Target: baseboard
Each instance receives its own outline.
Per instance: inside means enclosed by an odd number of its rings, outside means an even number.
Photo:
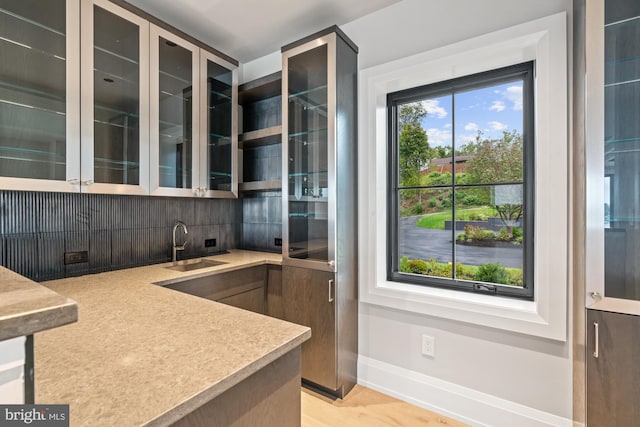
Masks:
[[[572,420],[555,415],[475,390],[360,355],[358,365],[358,383],[362,385],[440,414],[474,426],[509,427],[539,427],[546,426],[573,427]]]

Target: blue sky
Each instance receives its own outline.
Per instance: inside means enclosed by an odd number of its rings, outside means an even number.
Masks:
[[[517,81],[465,92],[457,93],[455,97],[455,135],[457,148],[471,140],[475,140],[478,130],[482,131],[485,138],[490,139],[497,139],[501,137],[504,130],[515,130],[522,133],[522,81]],[[453,133],[452,112],[452,96],[445,96],[422,101],[427,111],[427,115],[422,122],[422,126],[427,132],[430,146],[451,146]]]

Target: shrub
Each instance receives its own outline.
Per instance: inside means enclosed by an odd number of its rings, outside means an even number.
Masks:
[[[517,227],[513,227],[512,232],[513,237],[516,238],[521,237],[523,236],[523,232],[521,228]]]
[[[469,206],[470,205],[478,205],[482,204],[482,200],[477,196],[472,194],[468,194],[461,199],[462,204]]]
[[[465,241],[466,239],[466,234],[464,233],[462,233],[457,235],[457,240]]]
[[[429,267],[426,261],[422,260],[411,260],[407,262],[408,272],[416,274],[424,274],[428,271]]]
[[[479,266],[477,271],[475,275],[475,280],[485,282],[507,284],[509,279],[508,274],[505,268],[499,263],[494,264],[492,263],[488,263]]]
[[[523,285],[523,273],[522,269],[510,268],[506,270],[508,274],[507,284],[522,287]]]
[[[399,271],[401,272],[408,273],[409,271],[409,265],[408,267],[409,260],[408,256],[403,256],[400,258],[399,265]]]
[[[502,241],[509,242],[512,238],[512,236],[507,227],[502,227],[499,231],[496,237],[497,240]]]
[[[471,272],[469,267],[465,267],[464,265],[460,263],[456,263],[456,277],[457,279],[466,280],[473,280],[475,277],[473,270]]]
[[[434,208],[437,206],[437,200],[435,198],[431,198],[428,203],[429,205],[429,207]]]
[[[522,244],[523,242],[523,237],[521,236],[517,237],[516,237],[514,241],[514,244]]]
[[[411,210],[414,215],[419,215],[423,213],[424,211],[424,206],[420,203],[416,203],[412,209],[413,210]]]

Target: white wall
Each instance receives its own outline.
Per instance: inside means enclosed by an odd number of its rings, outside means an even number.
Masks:
[[[25,344],[25,337],[19,337],[7,340],[0,341],[0,404],[20,404],[24,403],[24,376]]]
[[[420,397],[420,390],[402,391],[403,381],[395,381],[392,375],[375,376],[361,362],[375,361],[401,368],[417,377],[442,381],[445,388],[454,385],[496,398],[496,405],[506,401],[514,403],[510,411],[526,413],[536,420],[547,420],[526,425],[550,425],[565,424],[572,416],[572,366],[571,341],[561,342],[522,335],[485,327],[361,303],[359,321],[360,380],[368,385],[406,398],[427,407],[431,404]],[[361,70],[524,22],[565,11],[571,20],[572,0],[404,0],[387,8],[341,26],[344,31],[360,47],[359,64]],[[245,81],[280,70],[279,52],[243,65]],[[451,395],[452,399],[439,402],[437,407],[446,413],[462,415],[470,421],[480,425],[481,414],[461,413],[465,408]],[[436,337],[436,353],[433,359],[421,355],[420,346],[422,333]],[[571,40],[571,24],[567,38]]]

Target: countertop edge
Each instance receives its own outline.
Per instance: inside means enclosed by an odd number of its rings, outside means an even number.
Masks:
[[[311,337],[311,329],[306,327],[306,330],[288,342],[276,348],[268,354],[228,376],[223,380],[216,384],[195,394],[180,404],[159,415],[143,425],[147,427],[156,427],[169,425],[178,421],[190,413],[196,410],[241,382],[258,371],[301,345]]]
[[[73,323],[78,321],[78,308],[77,304],[74,300],[67,298],[65,303],[48,308],[30,311],[6,318],[1,320],[2,327],[0,330],[0,341],[22,336],[29,335]]]

